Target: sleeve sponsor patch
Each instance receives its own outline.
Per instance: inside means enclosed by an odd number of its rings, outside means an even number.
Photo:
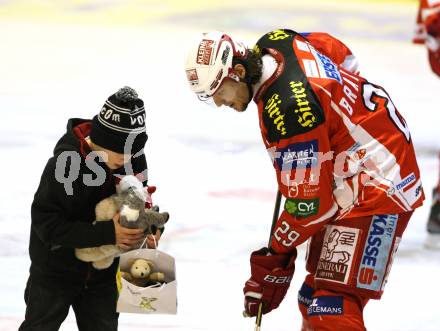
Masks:
[[[312,216],[317,214],[319,210],[319,198],[311,199],[290,199],[290,198],[286,200],[284,208],[290,215],[298,217],[303,217],[303,218]]]
[[[293,169],[302,168],[311,168],[317,165],[318,161],[318,140],[312,140],[310,141],[300,142],[289,145],[284,148],[280,148],[276,150],[275,159],[279,169],[285,171]]]

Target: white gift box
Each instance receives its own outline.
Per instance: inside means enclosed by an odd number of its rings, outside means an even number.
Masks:
[[[141,258],[153,261],[154,265],[154,271],[159,271],[164,273],[165,277],[165,283],[154,285],[147,287],[138,287],[121,278],[121,289],[117,304],[117,312],[148,314],[177,314],[177,285],[175,267],[175,259],[171,256],[163,252],[156,249],[137,249],[120,255],[120,269],[123,271],[129,271],[129,260]]]

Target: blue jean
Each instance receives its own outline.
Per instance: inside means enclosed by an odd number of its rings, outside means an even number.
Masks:
[[[116,284],[99,285],[91,286],[87,288],[58,286],[53,284],[37,282],[30,276],[28,280],[25,292],[26,311],[25,318],[18,331],[54,331],[59,330],[60,326],[67,316],[71,305],[73,309],[76,317],[77,324],[79,331],[117,331],[118,327],[118,319],[119,315],[116,311],[117,293]]]

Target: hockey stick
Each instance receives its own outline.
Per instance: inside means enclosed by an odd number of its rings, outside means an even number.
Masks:
[[[274,228],[279,216],[279,213],[281,201],[282,196],[280,190],[278,190],[277,193],[275,204],[273,217],[269,236],[268,245],[266,246],[270,247],[271,239]],[[258,312],[255,323],[255,331],[260,331],[261,327],[261,322],[263,314],[262,313],[263,304],[261,302],[259,305]]]

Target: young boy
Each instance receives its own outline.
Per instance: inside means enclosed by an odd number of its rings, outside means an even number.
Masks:
[[[124,250],[134,247],[145,237],[141,229],[130,229],[122,227],[119,223],[119,215],[115,215],[112,222],[95,222],[95,205],[103,199],[115,193],[115,186],[120,176],[131,174],[141,177],[143,184],[147,184],[146,172],[147,166],[143,150],[147,137],[145,129],[145,111],[143,102],[134,90],[125,86],[107,99],[100,112],[92,120],[70,119],[67,125],[67,131],[55,146],[54,155],[48,160],[32,204],[31,213],[32,220],[29,250],[31,261],[30,273],[25,292],[26,312],[25,319],[19,330],[42,330],[46,331],[57,330],[66,317],[71,305],[75,314],[79,330],[109,331],[117,330],[118,316],[116,309],[117,294],[116,275],[119,259],[115,259],[114,263],[107,269],[101,270],[94,269],[90,263],[82,262],[75,257],[75,248],[93,247],[114,243]],[[158,229],[154,239],[158,241],[163,229]],[[153,246],[153,236],[149,235],[147,242],[149,246]]]

